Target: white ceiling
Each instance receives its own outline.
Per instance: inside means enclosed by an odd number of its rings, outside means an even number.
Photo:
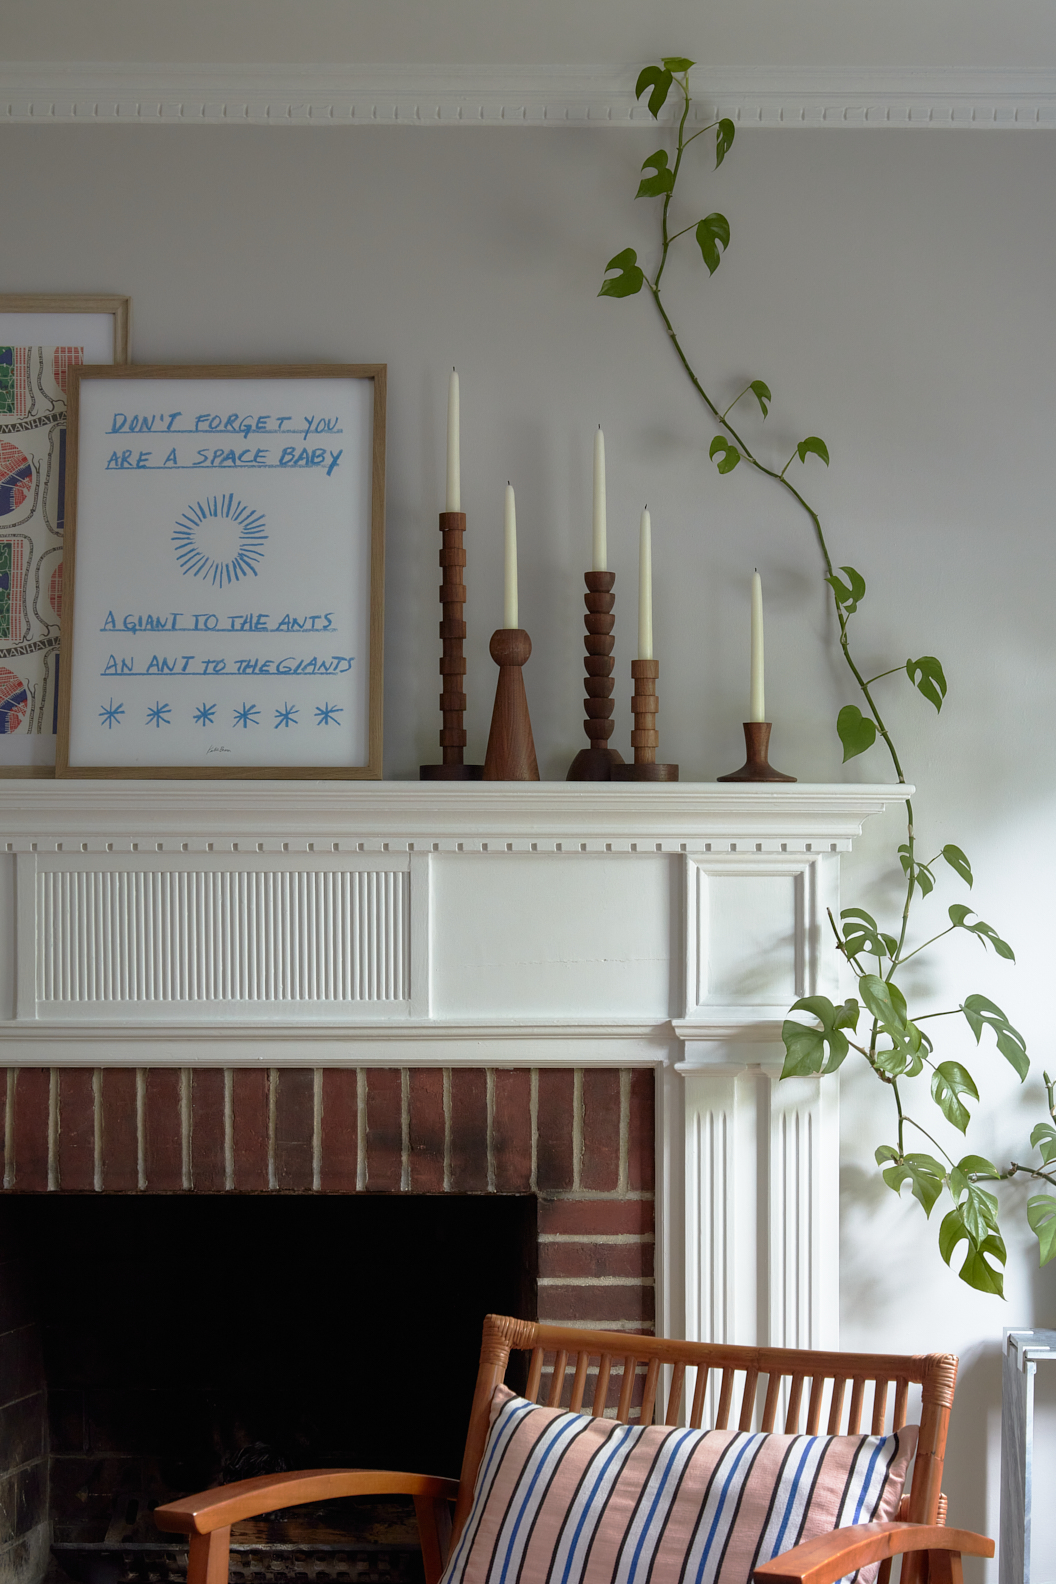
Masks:
[[[1056,0],[727,0],[723,6],[691,0],[499,0],[4,0],[3,60],[146,62],[541,64],[636,63],[678,50],[711,65],[832,67],[973,68],[987,71],[1056,68]]]

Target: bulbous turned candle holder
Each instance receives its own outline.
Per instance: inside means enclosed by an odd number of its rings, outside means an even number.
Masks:
[[[585,574],[585,671],[584,730],[589,740],[589,746],[578,751],[567,773],[567,781],[610,780],[614,766],[623,764],[622,754],[606,745],[614,730],[612,693],[614,605],[615,574],[608,571],[590,571]]]
[[[536,781],[540,779],[522,671],[533,650],[528,632],[518,628],[501,628],[494,633],[490,642],[490,652],[499,669],[494,706],[483,772],[483,780],[507,780]]]
[[[655,724],[658,707],[656,682],[659,674],[659,661],[637,659],[630,664],[635,689],[630,705],[636,722],[630,736],[635,758],[633,763],[614,765],[612,772],[612,780],[631,781],[673,782],[679,780],[679,765],[656,762],[656,752],[659,742],[659,735]]]
[[[440,703],[443,723],[439,735],[442,763],[420,766],[420,780],[481,780],[484,766],[463,763],[467,736],[464,726],[466,699],[464,679],[466,668],[463,645],[466,634],[464,607],[466,596],[463,571],[466,561],[464,543],[465,513],[444,511],[439,514],[439,525],[442,538],[440,561],[442,580],[439,591],[442,613],[439,630],[443,651],[440,661],[441,684]]]
[[[772,723],[764,722],[747,722],[743,724],[747,756],[745,764],[737,772],[716,778],[722,782],[780,782],[791,783],[797,781],[796,777],[784,774],[772,768],[768,761],[768,749]]]

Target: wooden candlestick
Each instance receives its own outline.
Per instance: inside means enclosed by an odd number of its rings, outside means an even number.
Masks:
[[[721,782],[795,782],[797,778],[783,774],[773,769],[768,763],[768,747],[772,723],[756,722],[747,722],[743,724],[747,756],[746,762],[737,772],[717,778]]]
[[[678,781],[679,769],[677,764],[656,763],[656,752],[660,737],[655,725],[658,708],[656,684],[659,673],[659,661],[638,659],[631,662],[634,691],[631,707],[635,722],[630,738],[634,749],[634,763],[613,766],[612,779],[622,781]]]
[[[463,763],[467,737],[464,724],[466,697],[464,689],[465,662],[463,645],[466,634],[464,611],[466,592],[463,575],[466,558],[463,539],[466,523],[465,513],[444,511],[438,515],[442,542],[440,562],[442,578],[439,594],[442,610],[439,632],[443,650],[440,662],[441,682],[440,706],[443,718],[439,739],[443,763],[420,766],[420,780],[480,780],[483,775],[483,766]]]
[[[494,633],[490,642],[490,654],[500,668],[482,779],[533,781],[540,780],[522,671],[532,652],[531,638],[524,629],[502,628]]]
[[[604,745],[614,730],[612,694],[614,603],[615,574],[607,571],[590,571],[585,574],[586,589],[585,644],[585,711],[584,730],[591,744],[577,753],[565,777],[569,781],[610,780],[613,766],[624,763],[621,753]]]

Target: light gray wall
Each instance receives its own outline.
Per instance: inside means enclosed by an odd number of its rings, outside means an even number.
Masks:
[[[831,619],[807,522],[745,468],[721,479],[706,458],[712,429],[680,372],[648,300],[597,300],[604,261],[628,243],[648,251],[655,206],[633,201],[638,165],[659,134],[607,132],[90,128],[9,129],[2,135],[6,201],[0,248],[4,290],[130,292],[135,360],[386,360],[390,373],[385,774],[405,778],[436,756],[437,556],[447,370],[457,362],[462,382],[464,503],[468,512],[469,726],[473,756],[483,755],[494,677],[486,642],[501,613],[501,498],[507,477],[518,487],[522,616],[536,647],[526,678],[544,776],[560,777],[580,744],[582,574],[588,553],[591,431],[603,422],[609,449],[610,546],[618,576],[618,743],[627,743],[638,511],[652,508],[663,752],[690,778],[711,778],[739,764],[747,678],[748,577],[759,566],[767,595],[768,700],[776,764],[806,780],[888,777],[880,749],[841,769],[834,715],[853,696],[833,652]],[[671,268],[670,303],[715,396],[724,403],[755,375],[771,384],[776,404],[765,426],[745,412],[744,425],[781,464],[804,434],[824,436],[833,464],[792,468],[823,514],[836,562],[856,565],[870,581],[856,640],[870,674],[925,652],[945,661],[951,693],[940,718],[897,676],[879,685],[919,794],[918,827],[929,853],[951,839],[970,852],[978,878],[972,899],[1021,953],[1015,970],[969,942],[920,970],[918,986],[937,1011],[976,989],[993,997],[1027,1035],[1039,1067],[1053,1061],[1043,991],[1050,980],[1054,694],[1052,423],[1056,400],[1054,147],[1049,133],[742,132],[721,173],[709,177],[702,157],[689,219],[718,206],[730,217],[734,241],[710,282],[689,246]],[[953,1520],[996,1529],[995,1439],[982,1460],[1000,1389],[994,1362],[1002,1325],[1056,1322],[1056,1282],[1023,1237],[1012,1236],[1008,1304],[972,1294],[941,1266],[920,1211],[877,1186],[870,1155],[893,1132],[879,1087],[852,1071],[846,1076],[843,1343],[854,1347],[960,1350],[965,1362],[950,1475]],[[988,1043],[981,1056],[955,1026],[944,1054],[965,1055],[988,1087],[976,1146],[1007,1160],[1040,1115],[1040,1081],[1021,1092]],[[846,902],[895,903],[897,817],[873,827],[846,870]],[[956,885],[930,905],[940,925]]]
[[[705,6],[694,0],[546,0],[330,0],[62,0],[4,0],[4,56],[6,60],[335,62],[562,63],[633,62],[676,50],[714,64],[975,66],[993,68],[1042,67],[1056,63],[1056,35],[1049,0],[830,0],[740,0],[735,4]]]

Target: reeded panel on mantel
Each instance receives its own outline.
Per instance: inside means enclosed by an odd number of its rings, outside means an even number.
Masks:
[[[178,1002],[400,1001],[410,998],[409,875],[406,871],[199,870],[155,871],[123,870],[46,870],[37,874],[38,961],[37,992],[40,1003],[101,1002]]]

